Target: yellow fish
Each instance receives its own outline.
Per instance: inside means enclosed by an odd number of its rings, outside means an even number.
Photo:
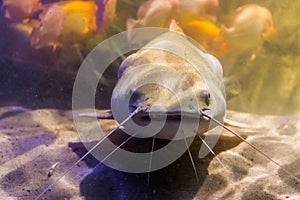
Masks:
[[[194,39],[202,45],[206,50],[210,51],[211,45],[216,39],[220,34],[220,28],[215,25],[214,23],[207,19],[194,16],[195,17],[187,17],[183,20],[179,21],[179,26],[183,29],[184,33]]]
[[[97,28],[96,25],[96,17],[97,5],[92,1],[86,1],[88,2],[80,1],[73,1],[69,2],[63,2],[57,4],[63,9],[64,19],[63,17],[64,22],[59,36],[58,41],[62,42],[71,43],[76,43],[84,41],[95,33]]]
[[[39,16],[41,23],[40,27],[34,29],[31,35],[30,40],[31,45],[35,48],[39,48],[47,46],[60,46],[64,44],[68,44],[75,45],[81,43],[85,41],[95,34],[104,27],[111,21],[114,16],[116,4],[116,0],[102,0],[97,4],[93,1],[65,1],[49,4],[43,12]]]

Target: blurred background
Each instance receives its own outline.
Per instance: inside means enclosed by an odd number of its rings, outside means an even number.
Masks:
[[[95,30],[92,26],[88,26],[89,34],[85,35],[73,27],[81,21],[77,19],[94,19],[95,15],[97,23],[99,19],[99,12],[79,11],[78,16],[71,15],[78,10],[78,6],[68,6],[71,1],[40,1],[44,8],[23,19],[7,15],[7,9],[11,8],[10,13],[17,5],[9,0],[1,0],[0,4],[8,4],[1,7],[0,30],[0,105],[18,105],[30,108],[50,108],[71,109],[72,88],[78,68],[86,55],[99,43],[110,36],[127,29],[126,23],[129,18],[138,19],[137,12],[140,6],[147,1],[137,0],[121,0],[115,1],[115,9],[110,8],[105,4],[102,10],[101,21]],[[228,109],[250,113],[284,115],[300,115],[300,56],[300,23],[298,19],[300,7],[300,2],[288,0],[284,1],[267,0],[263,1],[247,0],[220,0],[215,13],[217,19],[210,22],[218,29],[234,26],[234,17],[238,8],[247,4],[257,4],[268,9],[271,13],[274,32],[271,37],[264,39],[250,48],[245,50],[234,49],[226,53],[214,52],[224,47],[214,45],[211,51],[209,44],[202,44],[205,48],[219,59],[224,69],[225,84],[228,94]],[[117,70],[122,58],[113,63],[105,75],[105,79],[99,85],[99,95],[105,95],[105,100],[98,102],[98,108],[108,108],[110,104],[110,94],[117,80]],[[45,13],[49,11],[51,17],[50,7],[57,8],[52,5],[63,7],[65,16],[71,16],[68,27],[52,30],[53,36],[43,35],[43,31],[52,24]],[[74,29],[77,35],[69,35],[68,29]],[[243,44],[246,40],[236,39],[236,43]],[[107,1],[95,1],[99,9],[99,3]],[[37,37],[39,41],[32,41]],[[186,26],[181,22],[180,26]]]

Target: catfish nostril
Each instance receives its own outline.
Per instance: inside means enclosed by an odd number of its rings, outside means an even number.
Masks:
[[[211,95],[210,94],[207,90],[201,90],[199,94],[200,96],[204,101],[207,106],[209,106],[210,102]]]

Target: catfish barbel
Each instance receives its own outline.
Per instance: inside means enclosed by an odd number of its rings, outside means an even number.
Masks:
[[[114,119],[120,124],[111,131],[66,171],[53,183],[46,188],[36,199],[40,198],[47,190],[51,188],[75,166],[94,150],[109,136],[122,127],[124,131],[131,136],[100,160],[101,164],[132,137],[153,138],[152,149],[152,153],[154,144],[156,138],[171,140],[184,140],[197,178],[197,172],[187,142],[187,138],[198,136],[202,140],[204,145],[215,155],[211,148],[201,136],[203,133],[214,130],[220,126],[227,130],[249,145],[255,150],[278,166],[295,180],[300,183],[299,179],[255,146],[246,140],[236,132],[226,126],[223,125],[226,108],[225,91],[222,79],[223,74],[221,65],[216,58],[209,54],[199,45],[184,35],[171,31],[160,35],[151,41],[137,52],[126,58],[121,64],[118,75],[119,80],[112,93],[111,106],[111,111],[98,113],[97,117],[101,119]],[[148,174],[150,175],[152,159],[156,154],[151,154]]]

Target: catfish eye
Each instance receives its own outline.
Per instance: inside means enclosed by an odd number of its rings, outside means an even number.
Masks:
[[[200,92],[200,96],[204,101],[207,106],[209,106],[210,102],[210,97],[211,99],[210,93],[206,90],[201,90]]]

